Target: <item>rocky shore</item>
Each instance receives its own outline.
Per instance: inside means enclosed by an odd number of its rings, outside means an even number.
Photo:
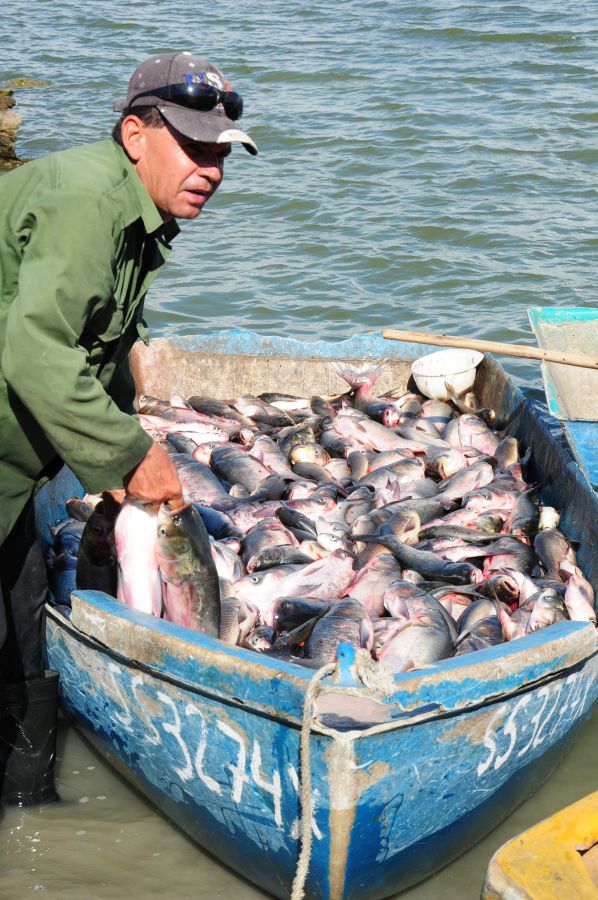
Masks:
[[[18,130],[21,123],[21,118],[13,109],[16,104],[12,90],[8,88],[0,89],[0,172],[13,168],[26,160],[21,159],[16,155],[15,146]]]

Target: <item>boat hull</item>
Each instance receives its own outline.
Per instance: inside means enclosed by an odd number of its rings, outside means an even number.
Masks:
[[[313,809],[312,846],[304,896],[314,898],[383,898],[424,879],[467,850],[538,788],[567,752],[598,694],[598,662],[594,627],[568,621],[505,645],[445,661],[430,668],[395,676],[393,688],[383,701],[362,684],[353,659],[339,659],[336,675],[322,681],[309,737]],[[301,833],[300,739],[305,695],[314,672],[216,641],[138,612],[99,592],[74,593],[70,621],[49,607],[46,620],[48,664],[59,672],[65,708],[104,757],[204,849],[264,890],[280,898],[289,896],[299,857]],[[210,393],[225,397],[267,390],[330,394],[344,389],[329,367],[330,358],[360,361],[388,358],[387,384],[403,390],[408,386],[410,359],[430,349],[373,339],[317,346],[241,335],[153,342],[132,360],[140,393]],[[569,537],[579,541],[578,560],[595,587],[598,581],[598,560],[590,537],[598,519],[598,500],[543,420],[492,359],[483,360],[475,386],[482,404],[496,408],[499,425],[533,451],[533,476],[544,483],[545,500],[563,508],[562,527]],[[64,500],[78,488],[66,474],[62,490],[55,484],[38,496],[37,515],[42,532],[64,515]],[[219,391],[210,383],[218,372]]]
[[[306,897],[381,898],[417,883],[465,851],[533,793],[562,759],[596,698],[598,664],[588,627],[567,622],[551,652],[559,661],[556,675],[541,665],[521,672],[521,681],[538,676],[520,690],[510,688],[516,663],[505,666],[490,689],[489,670],[497,669],[495,654],[481,650],[474,666],[456,665],[428,689],[427,704],[402,715],[408,705],[401,689],[383,720],[373,725],[358,720],[350,731],[325,726],[311,735],[311,768],[314,803],[313,848],[306,888]],[[120,619],[117,627],[125,634],[129,611],[108,597],[91,593],[94,600],[73,598],[76,628],[54,611],[48,614],[48,665],[60,672],[63,705],[103,756],[205,850],[274,896],[288,897],[299,855],[299,757],[301,684],[288,721],[254,706],[245,697],[212,697],[202,675],[218,662],[213,659],[198,671],[181,641],[178,672],[174,669],[171,640],[163,658],[168,668],[157,671],[142,652],[136,661],[99,643],[98,621],[104,617]],[[346,700],[342,689],[322,684],[328,708]],[[160,645],[169,639],[168,622],[147,641],[160,655]],[[468,702],[456,695],[461,684],[475,677],[475,667],[479,677]],[[528,654],[544,656],[538,637],[526,638]],[[422,674],[408,693],[420,694]],[[153,632],[151,619],[136,626]],[[225,671],[231,663],[224,657],[220,667]]]

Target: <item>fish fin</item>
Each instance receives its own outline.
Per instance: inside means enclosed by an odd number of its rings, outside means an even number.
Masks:
[[[525,452],[520,461],[523,466],[527,465],[531,459],[532,451],[531,445],[530,445]]]
[[[393,400],[397,400],[405,395],[405,389],[402,387],[396,387],[390,389],[386,391],[384,395],[386,399]]]
[[[294,596],[303,597],[308,597],[315,596],[317,599],[317,595],[313,592],[317,590],[321,585],[321,580],[316,582],[307,582],[299,587],[300,588],[295,589]]]
[[[188,409],[194,409],[183,397],[179,395],[173,394],[170,398],[170,405],[175,408]]]
[[[373,624],[369,618],[363,618],[360,623],[360,643],[361,647],[366,649],[371,652],[374,644],[374,635]]]
[[[350,385],[354,389],[364,387],[371,388],[386,366],[388,360],[384,360],[376,365],[355,366],[348,364],[343,364],[334,362],[330,364],[331,369]]]
[[[285,632],[278,636],[273,645],[273,650],[277,651],[289,647],[295,646],[299,647],[303,646],[310,637],[316,623],[322,617],[323,613],[320,613],[288,632]]]
[[[456,650],[462,641],[467,637],[472,635],[472,632],[469,628],[459,635],[453,643],[453,650]]]

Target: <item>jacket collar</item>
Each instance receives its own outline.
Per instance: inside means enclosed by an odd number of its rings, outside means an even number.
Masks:
[[[121,146],[113,142],[123,168],[127,184],[134,196],[135,213],[125,225],[131,224],[137,218],[141,217],[147,235],[154,235],[168,244],[180,233],[180,228],[174,219],[163,221],[158,210],[137,173],[135,167]]]

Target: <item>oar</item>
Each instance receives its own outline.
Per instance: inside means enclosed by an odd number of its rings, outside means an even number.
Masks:
[[[585,355],[513,344],[438,334],[390,329],[382,330],[382,336],[387,339],[404,341],[488,352],[504,355],[538,360],[598,370],[598,359]]]

